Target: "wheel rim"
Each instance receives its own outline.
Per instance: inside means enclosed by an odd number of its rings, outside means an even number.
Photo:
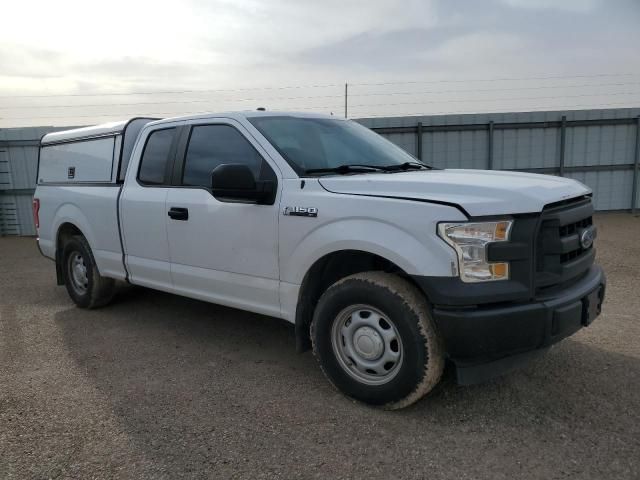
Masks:
[[[374,307],[367,305],[353,305],[342,310],[337,316],[333,323],[332,330],[332,346],[336,357],[344,370],[352,377],[358,381],[370,385],[378,385],[390,382],[397,374],[403,361],[403,350],[401,338],[395,325],[388,316]]]
[[[72,288],[80,295],[86,293],[88,286],[87,268],[83,257],[81,253],[74,251],[68,257],[68,274]]]

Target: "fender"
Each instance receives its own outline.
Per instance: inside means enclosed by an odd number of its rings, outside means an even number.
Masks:
[[[57,262],[60,254],[57,244],[59,230],[63,224],[68,223],[80,230],[91,248],[95,262],[101,275],[117,279],[124,280],[126,276],[122,261],[122,250],[119,242],[116,217],[114,211],[113,219],[103,219],[102,223],[91,222],[79,206],[69,202],[65,202],[59,206],[55,213],[51,224],[50,233]],[[106,235],[99,229],[112,224],[114,228],[112,234]],[[96,231],[96,226],[100,227]]]
[[[321,225],[307,233],[297,244],[292,252],[288,254],[281,266],[281,280],[290,283],[300,285],[306,273],[317,260],[333,252],[344,250],[356,250],[371,253],[386,259],[395,264],[409,274],[439,276],[452,276],[451,262],[456,262],[455,253],[451,248],[434,235],[418,238],[413,234],[398,225],[375,219],[360,217],[352,217],[335,220]],[[348,231],[357,234],[357,238],[347,236]]]
[[[395,265],[410,275],[423,275],[452,277],[452,264],[456,264],[455,251],[434,235],[420,238],[394,224],[381,220],[358,217],[350,217],[336,220],[323,224],[312,230],[298,242],[292,254],[283,254],[281,249],[281,274],[280,295],[282,318],[296,324],[297,312],[303,280],[314,264],[323,257],[340,251],[351,250],[375,255]],[[347,235],[350,231],[353,235],[350,239]]]
[[[71,203],[63,203],[57,210],[53,218],[50,236],[57,245],[59,231],[61,226],[66,223],[70,223],[80,230],[93,250],[95,243],[95,236],[91,227],[91,224],[83,212],[75,205]]]

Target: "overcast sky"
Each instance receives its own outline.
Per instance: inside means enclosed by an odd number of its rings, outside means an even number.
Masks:
[[[344,82],[349,82],[349,117],[379,115],[640,106],[640,0],[405,0],[401,1],[295,0],[186,0],[180,1],[112,0],[108,2],[11,0],[3,4],[0,34],[0,127],[31,125],[83,125],[144,114],[160,116],[232,109],[296,109],[343,114]]]

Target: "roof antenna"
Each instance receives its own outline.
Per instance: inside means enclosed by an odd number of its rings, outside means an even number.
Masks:
[[[267,110],[263,107],[259,107],[255,110],[260,111],[265,111]]]

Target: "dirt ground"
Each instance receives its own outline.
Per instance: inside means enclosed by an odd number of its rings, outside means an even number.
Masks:
[[[548,354],[520,371],[481,385],[459,388],[450,377],[426,398],[408,409],[388,413],[355,403],[335,391],[323,376],[311,354],[295,354],[293,328],[282,321],[143,289],[129,289],[107,308],[87,312],[74,307],[64,288],[55,286],[54,263],[40,256],[32,238],[0,238],[0,479],[25,478],[356,478],[503,479],[522,478],[639,479],[640,469],[640,219],[626,214],[604,214],[596,217],[598,258],[609,278],[604,313],[594,324],[552,348]]]

